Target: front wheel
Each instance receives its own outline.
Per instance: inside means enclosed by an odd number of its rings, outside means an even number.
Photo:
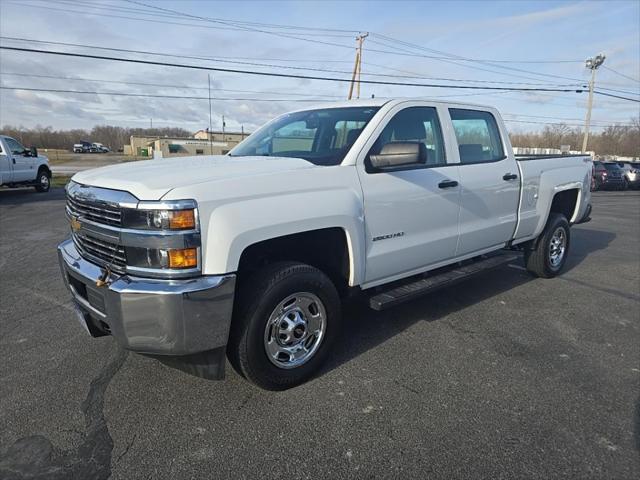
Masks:
[[[50,187],[50,183],[51,177],[50,173],[46,170],[42,169],[38,171],[35,188],[37,192],[45,192],[49,191]]]
[[[230,362],[239,373],[260,387],[270,390],[283,390],[304,382],[310,378],[322,364],[337,338],[340,324],[341,308],[339,296],[331,280],[321,271],[309,265],[291,262],[278,262],[265,267],[239,286],[238,296],[227,351]]]
[[[552,212],[542,233],[538,239],[535,249],[525,250],[525,265],[527,270],[534,275],[543,278],[551,278],[557,276],[564,266],[569,249],[570,243],[570,231],[569,224],[565,216],[561,214]]]

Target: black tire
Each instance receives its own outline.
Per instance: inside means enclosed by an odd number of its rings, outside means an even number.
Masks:
[[[292,262],[278,262],[267,266],[254,274],[247,280],[240,279],[227,351],[228,358],[236,371],[258,386],[268,390],[283,390],[301,384],[310,378],[322,364],[335,343],[338,336],[341,319],[341,303],[334,284],[323,272],[309,265]],[[301,292],[309,292],[319,299],[326,314],[324,333],[313,355],[304,364],[288,369],[279,367],[268,357],[266,345],[267,325],[274,310],[288,297]]]
[[[36,179],[37,184],[35,186],[36,191],[41,193],[48,192],[50,188],[51,178],[51,174],[47,169],[41,168],[38,172]]]
[[[570,247],[570,229],[569,224],[565,216],[561,214],[552,212],[549,216],[547,223],[543,231],[536,241],[537,241],[535,248],[525,250],[524,260],[526,269],[532,274],[538,277],[545,278],[552,278],[558,275],[564,266]],[[551,246],[551,242],[558,229],[562,229],[565,241],[563,253],[558,263],[552,263],[550,254]]]

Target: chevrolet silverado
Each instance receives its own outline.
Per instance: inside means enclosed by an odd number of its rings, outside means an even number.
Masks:
[[[145,354],[206,378],[222,378],[226,357],[239,373],[264,389],[285,389],[308,380],[325,361],[340,334],[342,298],[355,292],[368,296],[371,308],[384,309],[523,256],[525,267],[535,276],[547,278],[560,274],[570,249],[571,225],[589,220],[592,160],[587,156],[515,158],[503,120],[495,108],[447,102],[371,99],[289,112],[266,124],[225,155],[157,159],[105,167],[75,174],[68,186],[66,211],[71,227],[71,238],[57,247],[63,278],[73,297],[81,324],[93,336],[111,335],[126,349]]]

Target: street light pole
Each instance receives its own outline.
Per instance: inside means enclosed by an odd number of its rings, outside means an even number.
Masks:
[[[586,153],[587,149],[593,102],[593,95],[595,79],[595,71],[603,64],[606,57],[604,54],[600,54],[593,58],[586,59],[585,67],[591,69],[591,79],[589,83],[589,92],[587,112],[585,122],[585,129],[582,148],[582,153]]]

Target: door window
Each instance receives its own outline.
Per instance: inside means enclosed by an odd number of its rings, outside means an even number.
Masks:
[[[461,164],[465,164],[491,162],[501,160],[505,158],[500,135],[496,120],[490,112],[461,109],[449,109],[450,114],[458,144]]]
[[[12,154],[17,155],[23,155],[25,150],[25,148],[18,142],[12,138],[7,138],[6,136],[5,141],[6,142],[8,147]]]
[[[426,148],[426,158],[424,162],[426,167],[434,167],[446,164],[443,139],[437,112],[434,107],[409,107],[397,113],[389,122],[376,141],[369,154],[378,154],[385,145],[394,142],[422,142]]]

